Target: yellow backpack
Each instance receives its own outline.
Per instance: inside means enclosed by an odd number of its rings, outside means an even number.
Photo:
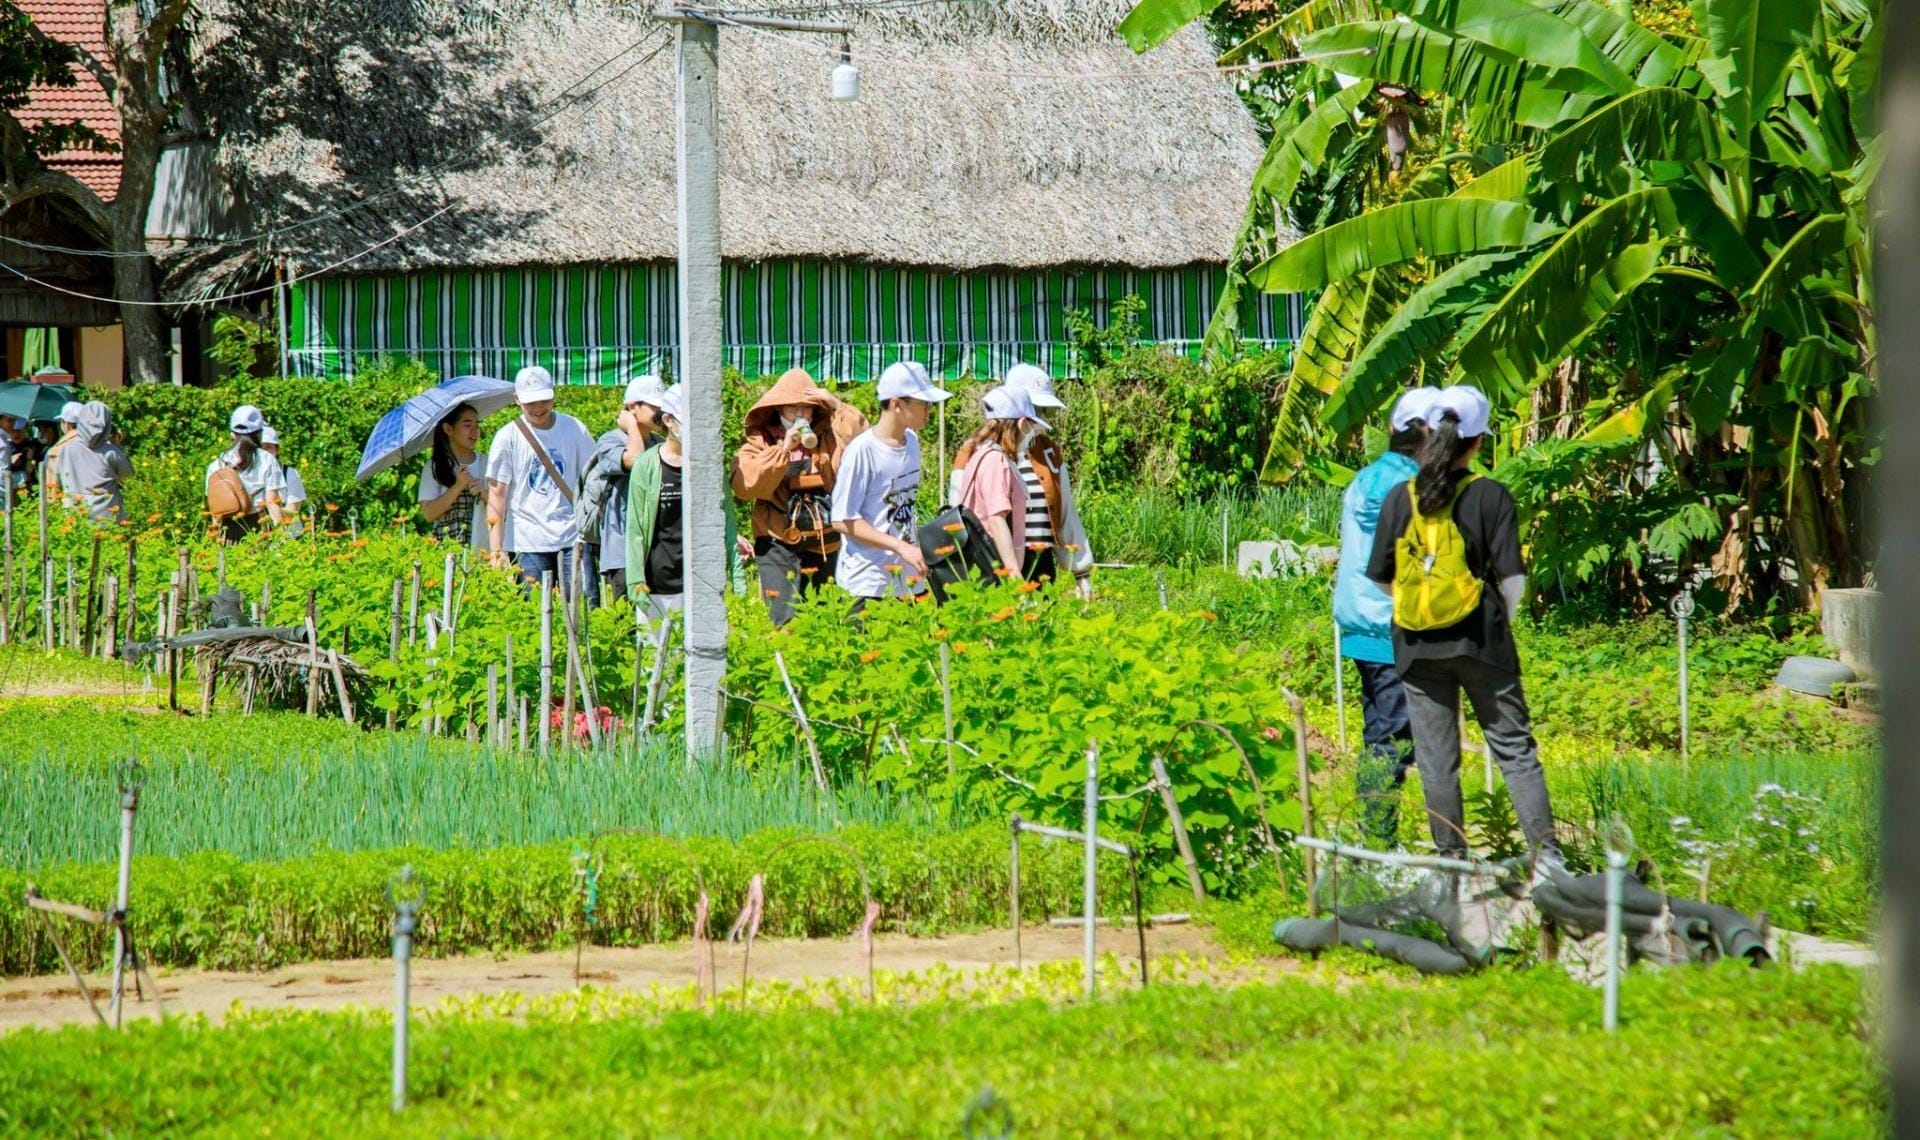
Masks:
[[[1468,473],[1457,486],[1444,514],[1429,519],[1420,512],[1418,491],[1413,480],[1408,483],[1411,516],[1408,525],[1396,543],[1396,570],[1393,593],[1395,623],[1405,629],[1419,631],[1447,628],[1470,616],[1478,606],[1484,584],[1467,563],[1465,538],[1453,518],[1453,510],[1465,488],[1479,476]]]

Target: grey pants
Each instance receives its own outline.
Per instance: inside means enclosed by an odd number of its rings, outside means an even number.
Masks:
[[[1546,852],[1559,856],[1551,804],[1519,675],[1470,657],[1412,661],[1401,677],[1408,701],[1417,767],[1420,773],[1434,845],[1442,855],[1464,856],[1467,852],[1460,781],[1459,700],[1464,689],[1493,757],[1502,770],[1517,818],[1536,856]]]

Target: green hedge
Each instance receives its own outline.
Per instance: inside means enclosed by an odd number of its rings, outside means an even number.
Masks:
[[[419,954],[437,956],[493,949],[537,950],[572,944],[583,911],[572,842],[481,850],[394,849],[252,863],[219,853],[135,859],[131,908],[142,952],[157,965],[260,969],[289,962],[379,956],[388,953],[391,913],[383,895],[390,876],[411,863],[429,891],[417,943]],[[885,930],[946,931],[1007,922],[1009,844],[1004,826],[985,825],[952,833],[849,827],[832,842],[809,840],[797,831],[764,831],[739,842],[617,834],[600,840],[596,944],[637,945],[688,937],[700,881],[706,883],[720,927],[741,907],[749,878],[766,874],[767,904],[763,932],[770,936],[841,936],[856,929],[865,911],[857,858],[864,863]],[[22,901],[29,875],[0,870],[0,975],[55,972],[61,967],[41,916],[30,916]],[[1032,917],[1078,910],[1079,848],[1034,843],[1022,850],[1023,910]],[[96,908],[110,907],[116,875],[112,864],[61,865],[31,877],[44,896]],[[68,925],[65,937],[86,970],[109,961],[110,932]],[[1118,906],[1128,886],[1123,873],[1103,879],[1111,902]]]
[[[1553,971],[1504,971],[1444,982],[1283,980],[1231,990],[1169,984],[1064,1009],[1036,999],[982,1008],[944,1001],[918,1007],[692,1012],[583,1021],[567,1017],[422,1017],[412,1032],[411,1105],[399,1115],[387,1107],[391,1028],[381,1013],[257,1015],[223,1025],[135,1022],[127,1032],[21,1030],[0,1038],[0,1130],[21,1134],[176,1132],[263,1135],[963,1136],[966,1111],[990,1087],[1021,1137],[1082,1136],[1646,1136],[1873,1136],[1889,1128],[1884,1071],[1875,1055],[1868,996],[1858,973],[1828,966],[1808,971],[1681,970],[1629,979],[1619,1033],[1600,1031],[1600,994]],[[975,1135],[1005,1135],[1006,1117],[989,1115]]]

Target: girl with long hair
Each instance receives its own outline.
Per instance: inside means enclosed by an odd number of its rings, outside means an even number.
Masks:
[[[1044,431],[1050,428],[1037,414],[1028,392],[1005,385],[990,390],[983,399],[984,422],[963,447],[969,457],[957,476],[957,502],[979,518],[993,542],[1003,568],[1009,576],[1021,576],[1024,570],[1029,490],[1016,465],[1029,430],[1036,427]]]
[[[478,448],[481,423],[476,408],[463,402],[450,409],[434,429],[428,461],[422,469],[417,499],[432,536],[485,550],[487,539],[483,511],[487,454]]]
[[[1460,702],[1463,691],[1505,778],[1516,814],[1536,859],[1536,875],[1561,864],[1553,814],[1523,691],[1512,623],[1525,589],[1514,499],[1501,483],[1472,471],[1470,464],[1488,434],[1490,406],[1485,396],[1469,385],[1443,389],[1425,416],[1428,434],[1415,453],[1418,469],[1412,479],[1391,491],[1382,505],[1366,576],[1394,592],[1394,660],[1407,697],[1414,744],[1434,844],[1442,855],[1467,855],[1460,781]]]
[[[286,485],[283,469],[276,458],[262,448],[261,443],[266,424],[261,411],[253,405],[240,405],[230,416],[231,446],[208,466],[206,481],[209,488],[217,471],[226,467],[235,473],[247,496],[250,510],[219,518],[221,542],[231,544],[259,529],[262,513],[278,525],[284,524],[288,517],[281,504]]]

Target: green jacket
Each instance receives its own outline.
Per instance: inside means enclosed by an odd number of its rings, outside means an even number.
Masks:
[[[638,601],[646,595],[646,560],[652,544],[661,488],[662,447],[647,448],[635,461],[630,473],[627,503],[627,522],[625,534],[627,575],[630,599]],[[736,548],[737,524],[732,509],[725,509],[726,545],[729,582],[737,593],[742,589],[743,576]],[[731,488],[723,490],[722,504],[731,504]]]

